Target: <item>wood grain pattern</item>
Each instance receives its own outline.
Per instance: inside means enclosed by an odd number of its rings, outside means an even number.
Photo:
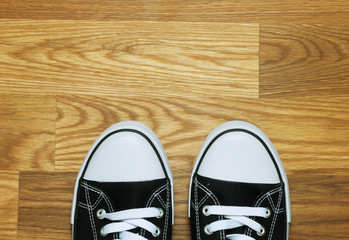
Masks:
[[[331,227],[336,230],[338,234],[331,236],[331,239],[340,239],[348,233],[349,226],[348,203],[348,195],[347,191],[349,180],[347,173],[349,169],[349,131],[347,127],[349,123],[349,112],[347,103],[322,101],[307,102],[296,100],[261,100],[234,98],[193,98],[189,99],[179,97],[175,99],[159,98],[129,98],[78,96],[58,96],[57,101],[58,118],[57,123],[56,170],[65,171],[78,170],[91,144],[106,127],[116,122],[129,119],[143,121],[157,133],[163,144],[169,159],[175,182],[175,209],[176,223],[174,230],[173,239],[187,239],[190,235],[187,213],[188,189],[191,169],[200,148],[209,132],[221,123],[234,119],[239,119],[251,122],[260,127],[270,138],[279,152],[290,181],[291,197],[294,218],[291,230],[291,239],[303,240],[308,239],[328,239]],[[324,229],[317,228],[316,234],[308,229],[312,226],[322,224],[329,213],[332,222]],[[333,214],[341,208],[345,208],[340,216]]]
[[[349,42],[349,4],[346,0],[302,1],[253,0],[221,1],[194,0],[182,1],[167,1],[73,0],[50,1],[38,0],[2,0],[0,6],[0,237],[5,240],[26,239],[71,239],[70,213],[75,178],[88,149],[101,132],[117,121],[136,120],[147,124],[160,137],[169,159],[174,178],[175,196],[175,222],[172,240],[190,240],[190,228],[187,216],[189,179],[193,164],[204,140],[211,130],[228,120],[243,120],[253,123],[262,129],[278,149],[289,179],[292,205],[292,221],[289,240],[332,240],[347,239],[349,234]]]
[[[18,171],[0,171],[0,228],[1,238],[8,240],[17,240],[17,231],[18,197]]]
[[[299,170],[294,171],[288,176],[290,187],[292,214],[292,219],[290,240],[304,239],[347,239],[349,231],[349,181],[348,168],[342,169],[341,168],[329,170],[327,169],[308,169],[302,170],[300,167]]]
[[[238,119],[252,122],[264,130],[274,143],[282,156],[289,171],[299,169],[299,164],[304,164],[303,168],[329,168],[348,167],[349,149],[349,131],[347,127],[349,123],[349,113],[348,104],[340,102],[316,101],[309,102],[285,100],[261,100],[234,98],[218,98],[198,97],[189,99],[178,97],[172,100],[165,97],[160,98],[128,98],[84,96],[57,96],[57,102],[58,116],[57,121],[55,165],[57,170],[78,170],[85,155],[91,144],[106,127],[116,122],[129,119],[143,121],[157,133],[164,145],[170,158],[175,163],[174,170],[183,171],[188,171],[188,161],[192,162],[209,132],[221,123],[234,119]]]
[[[0,23],[0,55],[4,56],[0,60],[0,92],[48,94],[73,94],[78,93],[126,96],[161,95],[175,96],[180,95],[191,95],[204,92],[208,95],[232,95],[258,98],[258,41],[259,35],[258,24],[199,23],[119,22],[55,21],[4,20]]]
[[[137,0],[128,1],[116,0],[109,0],[101,2],[96,0],[75,0],[74,2],[67,0],[56,1],[34,0],[2,0],[0,3],[0,17],[5,18],[14,18],[37,19],[45,20],[50,19],[70,19],[101,20],[105,21],[116,20],[123,20],[132,21],[136,20],[147,21],[178,21],[219,22],[267,23],[327,23],[331,24],[341,22],[348,22],[349,18],[349,5],[346,0],[308,1],[297,0],[289,1],[271,0],[267,1],[253,0],[244,1],[240,0],[231,1],[227,0],[217,1],[199,0],[177,1],[179,0],[162,1],[150,0],[145,2]]]
[[[18,227],[18,239],[71,239],[70,213],[73,194],[74,184],[77,173],[61,172],[38,172],[20,172],[20,185]]]
[[[349,99],[349,24],[337,25],[261,25],[260,32],[260,97],[305,97],[309,96],[313,97],[328,98]]]
[[[2,94],[0,97],[0,113],[1,117],[0,126],[0,170],[54,170],[55,130],[56,116],[56,101],[54,96],[40,96],[16,95]]]

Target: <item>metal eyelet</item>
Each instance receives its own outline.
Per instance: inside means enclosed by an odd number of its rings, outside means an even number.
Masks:
[[[105,218],[101,216],[101,215],[106,213],[107,212],[103,209],[98,209],[96,213],[97,218],[99,219],[103,219]]]
[[[162,218],[164,216],[164,212],[162,208],[158,208],[158,209],[160,212],[159,216],[156,217],[158,218]]]
[[[202,213],[206,216],[210,216],[210,213],[208,211],[208,207],[206,204],[202,209]]]
[[[208,228],[209,226],[210,225],[206,225],[204,228],[204,232],[208,235],[211,235],[213,233],[211,232],[210,232]]]
[[[266,214],[267,214],[265,218],[269,218],[271,216],[271,212],[270,208],[266,208],[267,210],[266,209]]]
[[[257,232],[258,236],[263,236],[265,233],[265,229],[262,225],[261,231],[259,231]]]
[[[161,232],[160,228],[157,228],[155,232],[156,233],[151,234],[155,237],[159,237],[161,233]]]
[[[103,237],[107,236],[107,234],[105,234],[103,230],[104,230],[104,228],[103,226],[100,230],[100,235]]]

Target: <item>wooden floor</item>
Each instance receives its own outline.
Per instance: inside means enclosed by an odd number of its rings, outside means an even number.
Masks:
[[[259,1],[255,0],[221,1],[161,1],[87,0],[81,1],[1,0],[0,8],[0,238],[5,240],[20,239],[72,239],[69,218],[75,178],[86,153],[96,137],[111,124],[125,120],[141,121],[153,129],[160,138],[168,156],[174,177],[175,189],[175,220],[173,240],[187,240],[191,238],[187,215],[188,188],[192,166],[206,136],[218,125],[229,120],[243,120],[253,123],[263,130],[277,148],[289,179],[292,208],[292,222],[289,240],[309,240],[348,239],[349,229],[349,1],[332,0],[324,1]]]

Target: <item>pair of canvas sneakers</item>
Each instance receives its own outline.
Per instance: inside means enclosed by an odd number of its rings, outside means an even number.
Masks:
[[[83,163],[76,182],[72,210],[73,240],[112,240],[116,239],[133,240],[170,240],[174,221],[173,180],[169,164],[164,149],[157,136],[146,126],[140,122],[127,121],[115,124],[102,133],[90,149]],[[268,138],[254,125],[239,121],[232,121],[223,124],[210,133],[201,149],[192,172],[189,195],[189,214],[191,226],[192,239],[200,240],[245,240],[264,239],[287,240],[290,218],[290,200],[286,175],[276,150]]]

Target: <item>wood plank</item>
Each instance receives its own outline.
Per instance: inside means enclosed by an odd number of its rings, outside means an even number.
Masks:
[[[35,0],[2,0],[0,4],[0,17],[5,18],[20,18],[48,20],[46,19],[97,20],[109,21],[112,20],[121,20],[132,21],[136,20],[145,21],[178,21],[233,22],[254,23],[258,22],[263,23],[288,23],[292,22],[303,23],[329,23],[348,22],[349,18],[349,6],[347,1],[339,0],[315,1],[307,1],[297,0],[289,1],[271,0],[267,1],[253,0],[246,1],[240,0],[233,1],[225,0],[220,1],[194,0],[183,1],[171,0],[166,2],[153,0],[145,1],[134,0],[132,1],[112,0],[102,2],[94,0],[76,1],[72,2],[68,0],[55,1]]]
[[[349,24],[305,25],[273,25],[261,25],[260,32],[260,97],[311,97],[349,100],[349,29]]]
[[[74,185],[77,173],[65,172],[35,172],[20,172],[20,180],[19,209],[18,226],[18,239],[71,239],[71,233],[70,216]]]
[[[69,96],[57,96],[57,107],[58,111],[56,144],[55,167],[59,170],[78,170],[90,146],[100,133],[113,123],[125,120],[138,120],[144,122],[158,134],[163,143],[170,158],[174,162],[173,169],[181,171],[188,171],[188,161],[192,163],[208,133],[221,123],[235,119],[245,120],[253,123],[260,127],[275,144],[285,162],[286,167],[289,171],[299,169],[300,165],[304,169],[348,167],[349,150],[348,146],[349,142],[349,112],[348,103],[342,102],[316,100],[312,101],[270,99],[260,100],[237,98],[209,98],[204,96],[195,98],[188,98],[178,97],[171,99],[165,97],[151,98],[121,97]]]
[[[18,95],[0,94],[0,113],[1,117],[0,126],[0,170],[54,170],[55,133],[56,111],[56,101],[54,96],[48,96]]]
[[[288,176],[290,188],[292,219],[290,240],[327,239],[346,239],[349,233],[349,180],[348,169],[334,169],[330,172],[328,169],[316,170],[309,169],[303,170],[300,167],[299,170],[294,171]],[[317,226],[322,226],[326,223],[326,227],[317,228]]]
[[[100,133],[110,125],[116,122],[129,119],[143,121],[157,133],[163,143],[171,165],[175,184],[175,214],[176,214],[173,239],[189,239],[190,231],[187,214],[188,189],[191,169],[202,143],[209,132],[220,123],[234,119],[249,121],[257,125],[267,134],[278,150],[286,170],[290,182],[292,209],[294,218],[291,229],[291,239],[308,239],[314,236],[318,239],[327,239],[333,228],[338,234],[331,236],[331,239],[340,239],[349,233],[348,191],[349,150],[348,146],[349,138],[349,115],[348,104],[340,101],[324,101],[318,100],[311,102],[296,100],[265,99],[261,100],[234,98],[193,98],[189,99],[180,97],[169,99],[165,97],[153,98],[129,98],[107,97],[73,96],[58,96],[57,101],[57,108],[59,112],[57,123],[56,169],[65,171],[78,170],[90,146]],[[328,223],[329,228],[315,228],[324,222]],[[316,229],[316,233],[308,229]],[[335,214],[338,210],[342,214]]]
[[[0,197],[1,195],[0,202],[0,231],[2,239],[13,240],[17,240],[17,231],[18,197],[18,172],[12,171],[0,171]]]
[[[138,96],[149,95],[155,96],[164,95],[173,96],[182,95],[205,94],[214,96],[218,94],[222,96],[231,95],[258,98],[258,50],[259,29],[257,24],[206,23],[152,22],[101,22],[79,21],[55,21],[1,20],[0,25],[0,53],[2,57],[0,61],[0,92],[15,93],[48,94],[85,94],[98,95]]]

